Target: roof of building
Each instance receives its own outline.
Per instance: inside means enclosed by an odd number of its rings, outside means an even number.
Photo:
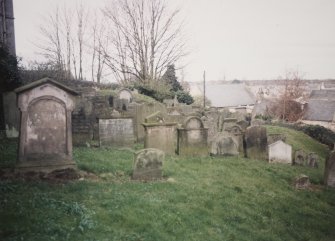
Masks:
[[[211,102],[212,106],[219,107],[229,107],[247,105],[251,105],[255,104],[255,98],[248,90],[244,84],[213,84],[215,85],[210,85],[206,86],[206,96]]]
[[[307,107],[304,117],[305,120],[318,121],[325,121],[330,122],[334,120],[335,110],[335,100],[327,100],[311,99],[308,104]]]

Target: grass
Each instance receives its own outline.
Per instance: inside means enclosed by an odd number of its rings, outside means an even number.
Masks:
[[[313,240],[324,241],[335,240],[335,191],[321,186],[314,186],[314,190],[296,190],[290,185],[296,176],[303,173],[309,175],[314,185],[322,184],[323,176],[323,168],[315,169],[278,164],[269,164],[262,161],[231,157],[227,158],[187,158],[168,156],[163,168],[165,180],[157,182],[135,182],[130,179],[133,153],[129,150],[120,150],[104,148],[75,148],[74,157],[80,169],[93,172],[100,177],[99,181],[84,180],[63,184],[54,184],[39,182],[0,181],[0,240],[7,240],[220,240],[262,240],[266,241],[287,240],[302,241]],[[326,154],[327,150],[312,139],[305,139],[300,132],[280,128],[270,127],[269,132],[285,132],[289,143],[295,143],[294,148],[309,147],[323,158]],[[10,157],[9,153],[4,156]]]

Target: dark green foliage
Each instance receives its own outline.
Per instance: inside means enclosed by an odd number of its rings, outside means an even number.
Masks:
[[[169,99],[173,98],[173,94],[170,92],[165,88],[157,88],[157,86],[155,86],[148,84],[139,84],[135,87],[139,92],[139,93],[144,95],[149,96],[156,100],[160,102],[163,102],[164,99]]]
[[[194,101],[191,95],[187,92],[183,90],[183,88],[179,82],[178,82],[175,71],[175,66],[173,65],[169,65],[166,71],[162,77],[162,79],[166,84],[170,86],[170,92],[172,96],[175,96],[176,95],[179,102],[182,103],[188,104],[188,105],[193,103]]]
[[[180,90],[176,92],[176,97],[177,95],[178,102],[187,104],[188,105],[192,104],[194,101],[193,97],[188,93],[184,91],[183,91]]]
[[[19,74],[18,67],[19,62],[17,58],[9,54],[8,50],[6,48],[0,47],[0,93],[12,90],[16,88],[20,85],[20,78]]]
[[[285,122],[280,122],[275,124],[282,126],[301,131],[315,139],[320,142],[326,145],[331,149],[333,149],[335,141],[335,133],[332,131],[322,126],[316,125],[295,124],[292,124]]]
[[[171,87],[170,91],[175,92],[183,90],[182,86],[180,84],[177,79],[175,71],[175,66],[173,65],[169,65],[167,68],[166,72],[163,74],[162,78],[167,84],[171,86]]]
[[[334,147],[335,139],[335,133],[332,131],[324,127],[317,125],[304,125],[306,126],[301,126],[300,128],[303,132],[317,140],[322,143],[327,145],[328,147],[332,149]]]

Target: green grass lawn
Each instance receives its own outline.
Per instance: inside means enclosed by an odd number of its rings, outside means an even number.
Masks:
[[[299,132],[277,127],[268,127],[269,133],[287,133],[287,142],[293,145],[294,149],[306,148],[314,151],[322,157],[320,168],[315,169],[278,164],[269,164],[263,161],[240,158],[193,158],[167,157],[164,166],[164,180],[157,182],[136,182],[131,180],[133,152],[126,150],[119,150],[103,148],[74,148],[74,157],[80,169],[95,173],[99,180],[84,180],[60,184],[41,182],[0,181],[0,240],[170,240],[245,240],[326,241],[335,240],[335,190],[323,188],[323,164],[327,151],[326,147],[318,143]],[[293,179],[300,174],[309,175],[313,184],[313,190],[295,190],[292,186]],[[1,145],[3,158],[16,157],[13,153],[15,143],[7,142]],[[11,165],[2,159],[2,166]]]

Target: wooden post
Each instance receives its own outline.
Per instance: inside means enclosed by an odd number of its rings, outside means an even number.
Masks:
[[[206,82],[205,78],[206,80],[205,76],[206,78],[206,73],[204,70],[203,77],[203,97],[204,95],[203,100],[203,106],[205,110],[206,105],[205,101],[206,103],[206,85],[205,80]]]

